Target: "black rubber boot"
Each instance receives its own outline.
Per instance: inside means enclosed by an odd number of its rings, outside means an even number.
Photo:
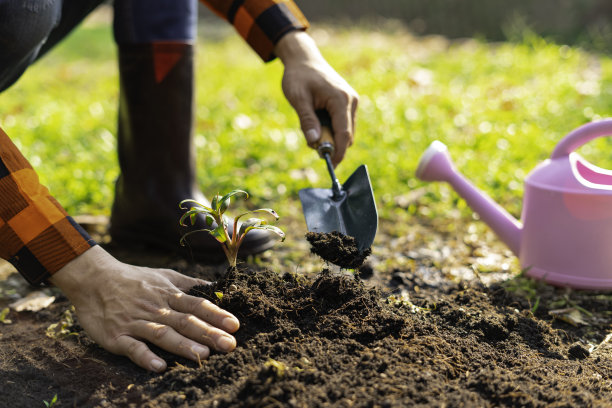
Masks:
[[[188,246],[180,246],[180,238],[190,230],[206,228],[204,217],[199,217],[195,226],[185,227],[179,225],[179,220],[184,211],[179,208],[179,203],[186,198],[207,202],[196,184],[195,162],[192,135],[194,97],[193,58],[193,45],[177,43],[163,44],[121,45],[119,51],[120,94],[118,140],[118,154],[121,173],[116,182],[116,192],[112,210],[110,232],[113,242],[121,245],[144,246],[177,252],[189,259],[214,263],[220,263],[226,258],[219,243],[207,233],[191,234],[187,239]],[[265,231],[253,230],[247,235],[238,255],[242,257],[262,252],[272,247],[276,241],[273,235]]]

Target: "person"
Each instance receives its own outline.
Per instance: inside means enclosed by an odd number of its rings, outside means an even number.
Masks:
[[[187,295],[186,291],[195,285],[208,283],[171,270],[146,268],[122,263],[94,242],[39,182],[36,172],[6,134],[0,129],[0,257],[9,261],[33,285],[49,283],[58,287],[75,306],[81,324],[91,338],[110,352],[126,356],[145,369],[161,373],[166,367],[166,362],[151,350],[147,343],[196,361],[207,357],[212,351],[227,352],[236,347],[235,333],[240,324],[236,317],[205,300]],[[197,0],[114,0],[113,32],[118,51],[119,78],[118,153],[120,170],[112,210],[110,232],[113,240],[126,245],[132,241],[177,250],[179,238],[186,231],[178,229],[178,203],[185,198],[206,199],[197,186],[192,142],[194,53],[197,19]],[[309,145],[319,140],[320,128],[314,109],[326,109],[331,116],[336,148],[332,163],[339,164],[353,140],[357,94],[326,61],[307,32],[308,22],[292,0],[202,0],[204,4],[230,23],[265,62],[278,57],[284,65],[282,88],[287,99],[298,115],[301,128]],[[13,85],[29,66],[54,47],[104,0],[0,0],[0,92]],[[200,260],[216,262],[223,254],[217,243],[204,233],[190,243],[190,251]],[[271,247],[275,242],[264,230],[247,236],[241,255],[258,253]]]

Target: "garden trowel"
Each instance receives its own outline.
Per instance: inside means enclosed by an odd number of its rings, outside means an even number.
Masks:
[[[335,147],[331,129],[331,120],[327,111],[317,110],[317,115],[321,123],[321,138],[315,147],[321,157],[325,160],[332,183],[331,189],[311,188],[299,190],[299,194],[308,230],[312,232],[329,233],[336,231],[354,238],[360,252],[370,248],[373,242],[377,231],[378,217],[374,196],[366,164],[359,166],[343,185],[337,180],[331,160]]]

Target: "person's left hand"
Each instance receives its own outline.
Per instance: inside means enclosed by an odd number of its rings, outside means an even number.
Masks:
[[[335,151],[332,161],[334,166],[340,163],[344,157],[347,149],[353,142],[355,126],[355,118],[358,102],[358,96],[354,89],[331,67],[322,56],[313,40],[307,33],[300,31],[295,31],[285,35],[277,44],[275,48],[275,53],[283,62],[285,69],[282,82],[283,91],[287,99],[296,111],[300,120],[301,128],[310,147],[319,140],[321,131],[320,124],[314,111],[318,109],[325,109],[330,114],[335,142]]]
[[[236,347],[236,341],[232,334],[238,330],[240,324],[236,317],[205,299],[191,296],[186,293],[191,287],[210,283],[186,276],[172,270],[140,267],[120,262],[97,244],[74,259],[52,275],[49,281],[58,287],[74,305],[81,325],[92,339],[102,347],[113,353],[127,356],[140,367],[156,372],[163,372],[168,364],[148,347],[150,343],[175,354],[197,361],[208,357],[212,349],[227,353]]]

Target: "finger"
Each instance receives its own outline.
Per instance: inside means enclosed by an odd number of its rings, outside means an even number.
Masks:
[[[335,151],[332,161],[335,168],[343,159],[347,149],[352,143],[352,122],[350,110],[346,105],[337,107],[332,105],[328,109],[329,112],[332,119],[332,125],[334,133]]]
[[[206,286],[211,284],[211,282],[201,279],[190,277],[169,269],[167,270],[163,270],[170,282],[176,286],[176,287],[185,292],[196,286]]]
[[[145,343],[126,335],[122,335],[117,338],[115,347],[110,347],[114,353],[127,356],[132,361],[139,366],[145,369],[158,373],[164,371],[167,367],[166,362],[151,351]]]
[[[236,342],[235,338],[226,332],[203,321],[191,314],[177,312],[175,311],[168,311],[162,314],[162,318],[159,321],[167,327],[177,331],[181,335],[219,351],[224,352],[228,352],[232,350],[236,347]],[[160,337],[166,329],[159,329],[161,332]]]
[[[351,108],[351,132],[352,136],[350,142],[349,147],[352,146],[356,132],[355,133],[356,123],[356,116],[358,105],[359,100],[357,96],[352,99]]]
[[[219,307],[208,300],[198,297],[187,295],[183,293],[177,293],[169,297],[169,306],[176,311],[191,314],[211,325],[230,333],[236,332],[240,326],[238,319],[233,315],[227,311]]]
[[[179,333],[168,325],[152,322],[141,323],[135,326],[134,334],[165,350],[177,355],[196,361],[200,361],[207,358],[210,354],[210,348],[206,345],[195,341]]]
[[[316,116],[311,97],[303,97],[297,99],[301,102],[293,105],[299,119],[301,128],[308,145],[311,147],[321,138],[321,127],[318,119]]]

